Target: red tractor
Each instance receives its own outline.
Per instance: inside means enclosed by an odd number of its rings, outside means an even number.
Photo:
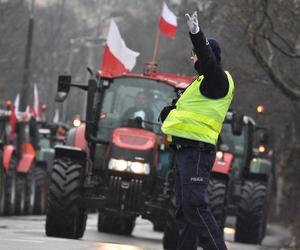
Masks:
[[[1,186],[0,213],[6,215],[23,214],[42,213],[45,211],[46,183],[46,167],[39,158],[41,154],[41,148],[39,145],[39,140],[36,121],[32,118],[26,121],[24,119],[24,114],[19,112],[15,122],[15,136],[10,136],[12,129],[10,119],[12,114],[11,111],[3,111],[0,118],[1,132],[1,142],[2,148],[1,152],[2,156],[1,169]]]
[[[90,79],[87,85],[72,84],[70,76],[59,76],[57,101],[64,101],[70,88],[75,87],[87,91],[86,121],[79,126],[69,130],[64,145],[55,146],[55,155],[48,198],[46,224],[46,235],[52,236],[77,239],[83,236],[87,217],[87,208],[94,208],[99,210],[98,231],[130,235],[134,228],[136,217],[140,215],[144,218],[150,220],[157,228],[164,227],[166,245],[172,237],[173,231],[169,233],[167,227],[168,221],[172,219],[172,209],[174,200],[173,189],[173,156],[165,136],[161,132],[161,124],[158,120],[159,113],[165,105],[173,99],[191,83],[192,78],[173,74],[162,73],[146,69],[143,74],[124,73],[116,76],[107,75],[102,72],[98,72],[96,79]],[[211,179],[210,188],[210,199],[214,213],[221,227],[223,227],[226,209],[226,194],[228,178],[232,159],[232,155],[225,153],[217,158]],[[143,93],[145,98],[149,101],[146,108],[140,111],[137,102],[139,93]],[[130,116],[128,110],[134,111]]]
[[[11,112],[7,110],[0,110],[0,126],[1,154],[0,177],[0,215],[12,215],[15,213],[16,205],[15,199],[16,195],[16,180],[17,158],[15,154],[14,155],[16,142],[10,138],[10,116]]]

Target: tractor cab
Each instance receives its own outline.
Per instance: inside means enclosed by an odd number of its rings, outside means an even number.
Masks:
[[[158,119],[161,110],[178,95],[177,90],[167,79],[163,79],[159,77],[148,77],[130,74],[126,76],[103,80],[107,85],[103,93],[103,97],[102,108],[95,114],[98,118],[96,134],[97,138],[108,143],[112,156],[111,167],[114,172],[119,159],[127,160],[133,162],[141,162],[151,165],[152,171],[164,171],[162,168],[162,163],[158,163],[159,151],[164,151],[166,141],[161,132],[161,124]]]

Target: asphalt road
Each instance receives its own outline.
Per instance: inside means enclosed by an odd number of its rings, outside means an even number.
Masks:
[[[138,219],[132,236],[128,237],[102,233],[97,232],[97,214],[90,214],[88,219],[86,231],[84,237],[80,240],[72,240],[57,238],[46,237],[44,232],[45,216],[22,216],[0,217],[0,250],[162,250],[162,233],[152,231],[152,224],[146,220]],[[276,225],[268,225],[267,235],[264,240],[262,245],[252,245],[238,244],[233,241],[234,229],[229,227],[225,229],[225,236],[227,245],[229,250],[279,250],[282,246],[290,237],[289,233],[286,229]],[[230,221],[232,225],[232,218]]]

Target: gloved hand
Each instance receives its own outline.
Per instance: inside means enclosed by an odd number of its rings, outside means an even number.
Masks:
[[[176,106],[174,105],[168,105],[170,106],[165,106],[161,112],[158,119],[159,121],[164,122],[164,121],[168,115],[171,111],[172,110],[176,108]]]
[[[188,19],[187,20],[187,24],[189,28],[191,34],[195,34],[199,32],[200,30],[198,22],[198,18],[196,10],[192,15],[191,17],[187,12],[185,15]]]

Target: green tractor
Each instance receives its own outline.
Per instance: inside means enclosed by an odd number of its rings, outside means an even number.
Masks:
[[[227,147],[228,151],[234,155],[234,159],[231,172],[231,178],[229,190],[228,205],[228,214],[236,216],[235,241],[244,243],[257,244],[261,243],[265,235],[267,223],[268,212],[268,208],[273,178],[273,164],[268,154],[265,150],[268,143],[268,134],[266,129],[258,127],[255,122],[251,117],[239,114],[235,112],[229,112],[224,123],[220,138],[221,138],[221,143]]]

